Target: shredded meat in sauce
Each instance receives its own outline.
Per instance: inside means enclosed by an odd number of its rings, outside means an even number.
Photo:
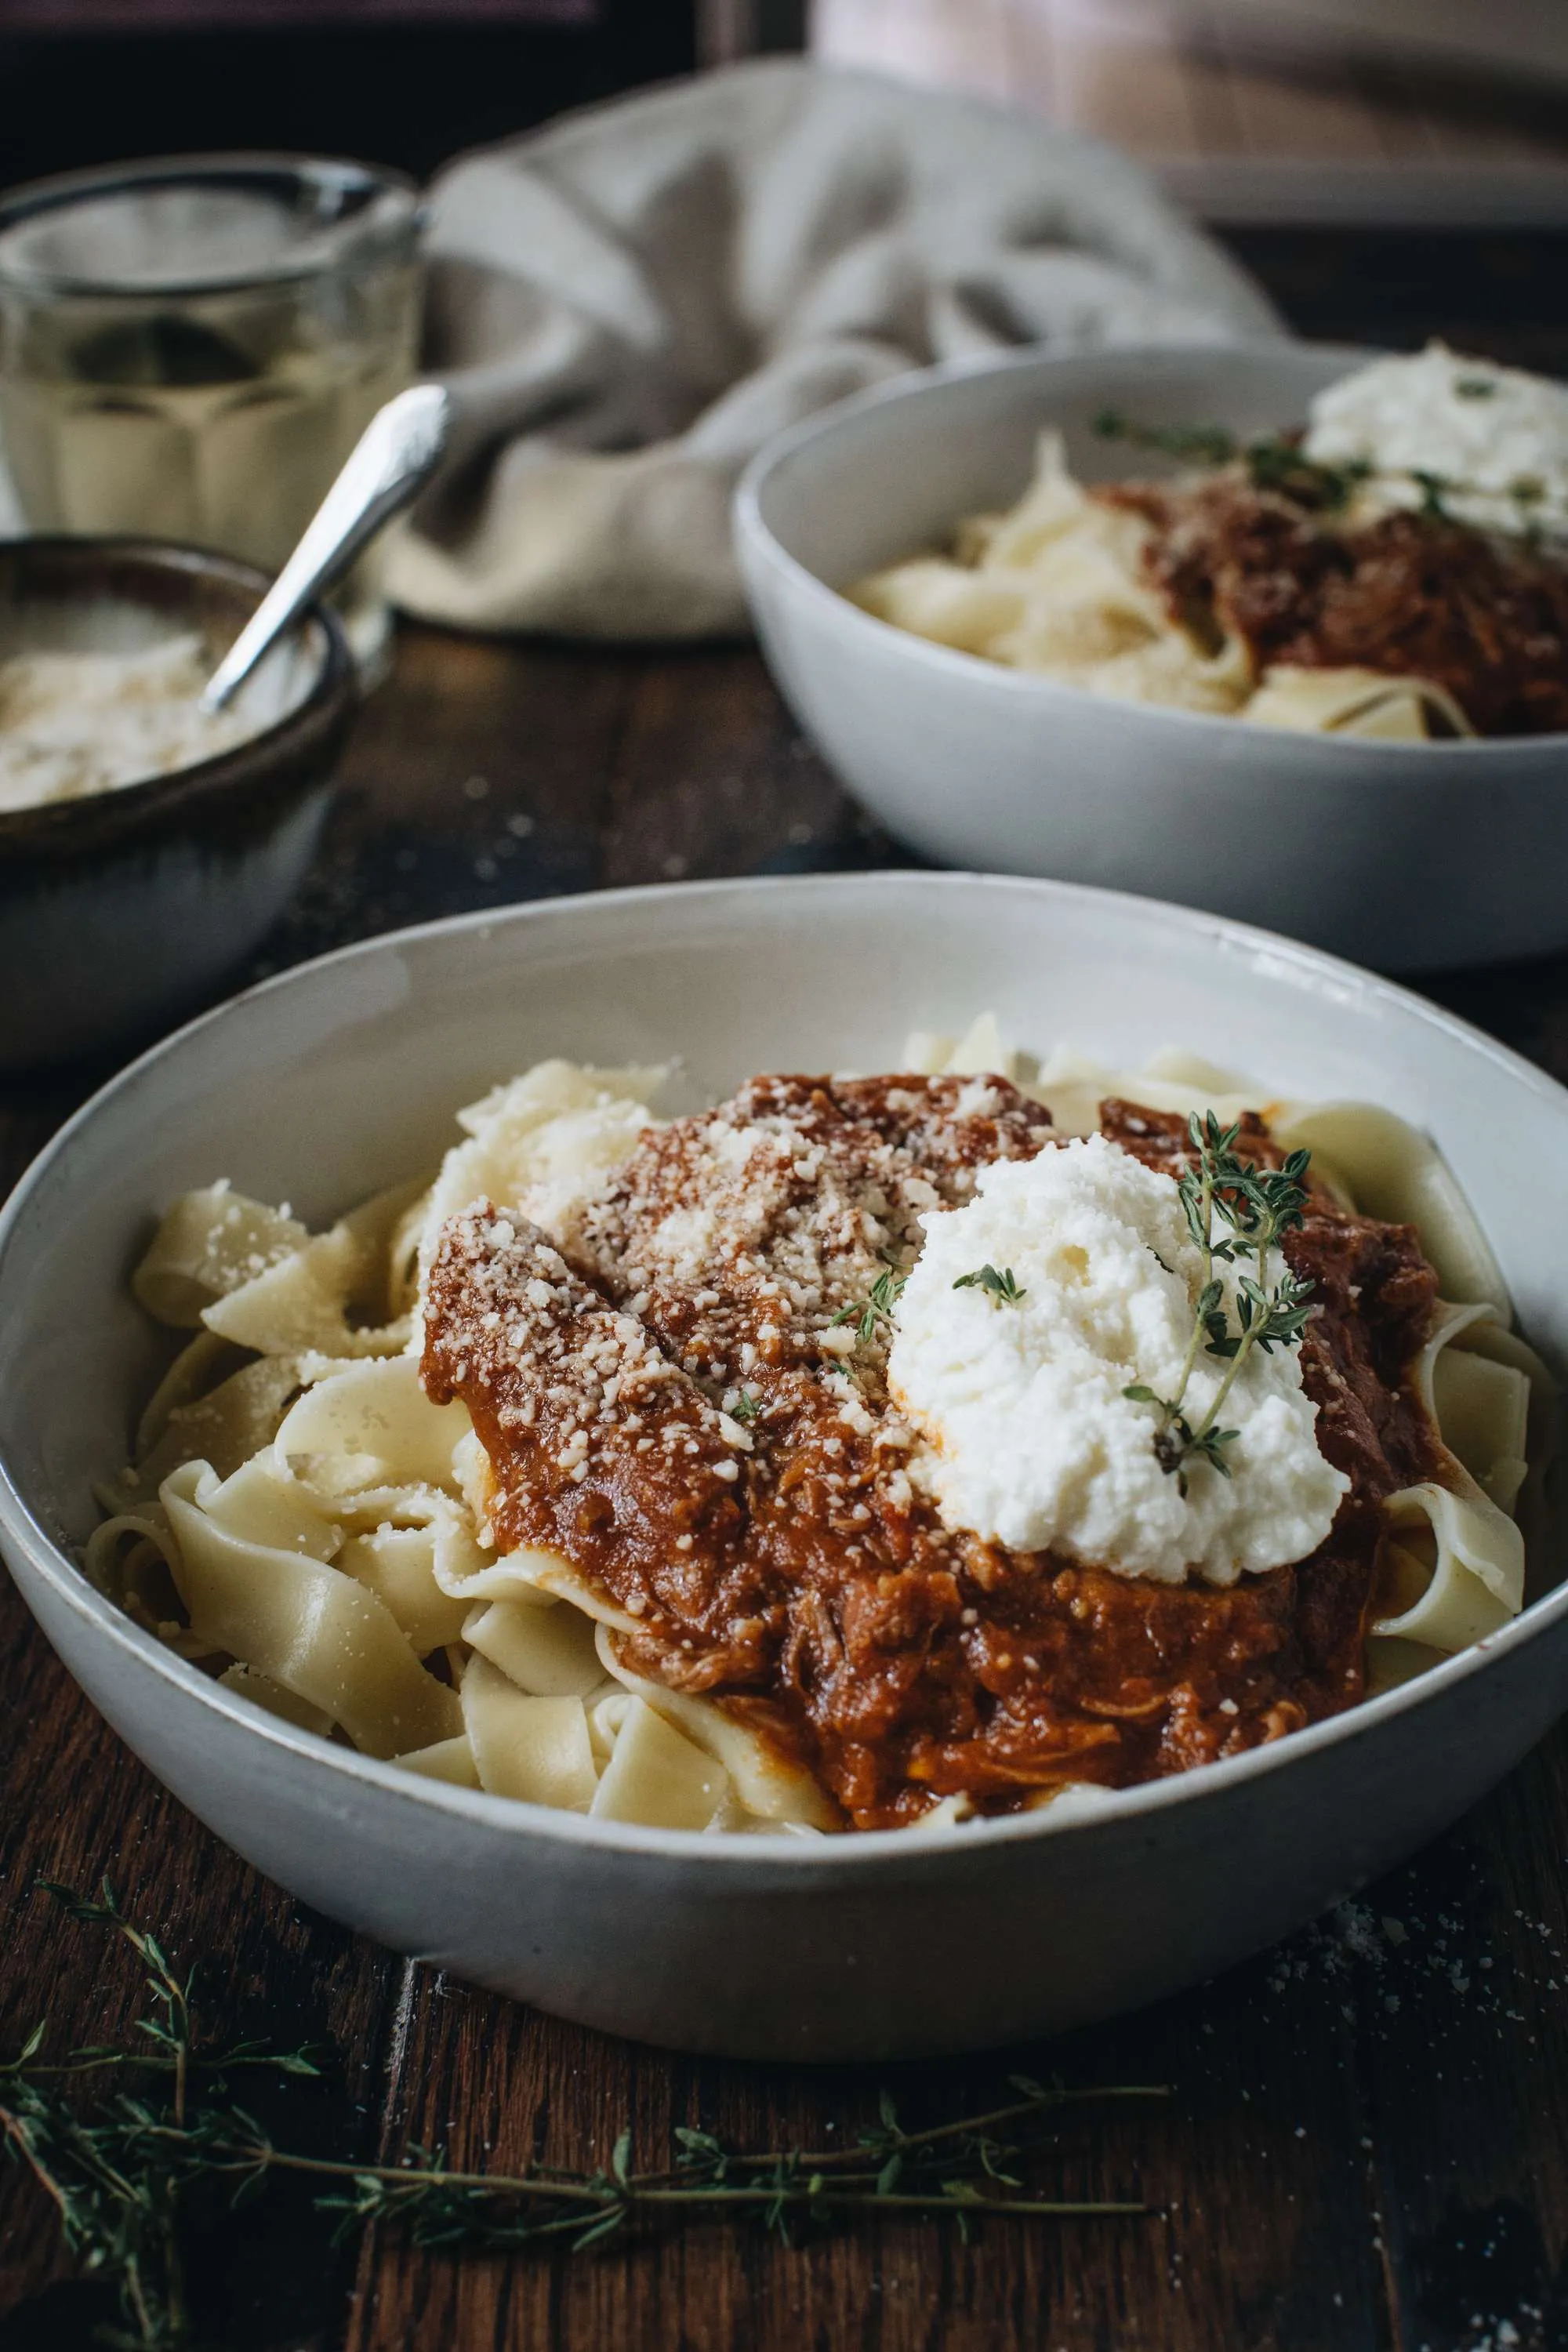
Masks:
[[[1568,569],[1522,539],[1502,539],[1438,516],[1400,510],[1352,528],[1278,491],[1255,488],[1239,469],[1226,469],[1195,484],[1129,483],[1102,487],[1097,496],[1143,516],[1154,528],[1144,565],[1178,623],[1211,651],[1228,635],[1244,640],[1258,670],[1275,663],[1314,668],[1351,667],[1429,680],[1447,688],[1479,734],[1507,736],[1568,730]]]
[[[1407,1380],[1436,1291],[1414,1229],[1351,1214],[1317,1192],[1286,1255],[1319,1286],[1301,1360],[1324,1454],[1353,1480],[1327,1542],[1310,1559],[1227,1588],[1163,1585],[1042,1554],[1020,1555],[944,1528],[907,1475],[911,1435],[886,1395],[886,1321],[855,1347],[856,1379],[829,1370],[877,1276],[917,1254],[921,1213],[967,1199],[981,1164],[1033,1155],[1054,1139],[1047,1113],[1000,1079],[758,1077],[724,1107],[648,1132],[575,1237],[570,1264],[539,1229],[484,1203],[447,1225],[431,1268],[423,1370],[429,1393],[466,1402],[491,1465],[496,1542],[553,1549],[637,1621],[620,1654],[637,1674],[714,1699],[815,1774],[856,1828],[906,1823],[950,1792],[1003,1811],[1066,1781],[1131,1784],[1252,1748],[1358,1699],[1383,1496],[1439,1470],[1446,1456]],[[1185,1123],[1123,1102],[1106,1103],[1103,1131],[1149,1165],[1180,1172]],[[1238,1147],[1261,1164],[1277,1159],[1266,1128],[1250,1119]]]

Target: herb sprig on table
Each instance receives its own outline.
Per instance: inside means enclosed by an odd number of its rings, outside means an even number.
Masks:
[[[191,1974],[177,1974],[158,1938],[126,1917],[107,1878],[97,1901],[40,1881],[74,1920],[122,1937],[143,1965],[149,2006],[127,2044],[73,2049],[58,2061],[46,2058],[47,2025],[39,2023],[15,2059],[0,2063],[0,2128],[8,2154],[29,2169],[56,2205],[63,2241],[81,2270],[116,2291],[121,2324],[100,2339],[124,2352],[195,2352],[180,2252],[186,2192],[216,2182],[239,2207],[283,2175],[318,2181],[317,2205],[337,2217],[340,2238],[371,2224],[404,2229],[416,2244],[439,2251],[586,2250],[633,2229],[703,2221],[759,2223],[789,2243],[805,2229],[890,2212],[952,2221],[966,2240],[976,2221],[1144,2214],[1142,2201],[1063,2199],[1031,2194],[1024,2174],[1042,2134],[1064,2108],[1096,2099],[1164,2096],[1163,2086],[1120,2085],[1071,2089],[1013,2074],[1007,2102],[951,2122],[909,2131],[884,2091],[877,2123],[834,2148],[736,2150],[710,2131],[678,2126],[672,2162],[658,2170],[636,2168],[630,2131],[616,2136],[606,2165],[588,2171],[537,2163],[518,2175],[453,2169],[443,2150],[413,2147],[399,2165],[356,2164],[283,2148],[237,2097],[232,2078],[248,2070],[280,2078],[318,2074],[313,2053],[247,2042],[215,2048],[198,2032]],[[117,2085],[82,2109],[69,2095],[83,2080],[109,2073]]]
[[[1226,1478],[1231,1473],[1226,1452],[1240,1433],[1222,1425],[1220,1415],[1237,1379],[1253,1352],[1299,1342],[1311,1310],[1312,1281],[1285,1269],[1271,1280],[1268,1260],[1288,1233],[1300,1227],[1308,1195],[1303,1181],[1311,1157],[1305,1150],[1291,1152],[1278,1170],[1262,1169],[1237,1155],[1239,1122],[1223,1128],[1214,1111],[1188,1120],[1193,1160],[1177,1184],[1188,1232],[1203,1257],[1203,1276],[1187,1346],[1173,1396],[1163,1399],[1144,1383],[1129,1384],[1122,1395],[1160,1408],[1153,1443],[1157,1459],[1185,1496],[1189,1465],[1204,1461]],[[1184,1409],[1200,1350],[1228,1364],[1206,1412],[1195,1423]],[[1234,1326],[1216,1264],[1243,1265],[1250,1260],[1258,1271],[1237,1274]]]

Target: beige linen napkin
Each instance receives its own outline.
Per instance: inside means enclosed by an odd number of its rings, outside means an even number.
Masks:
[[[454,163],[434,184],[426,365],[458,394],[461,418],[452,462],[388,553],[391,595],[411,613],[472,630],[545,630],[596,639],[693,638],[738,631],[745,614],[729,534],[730,495],[742,464],[769,436],[823,404],[915,365],[1032,342],[1057,349],[1149,341],[1215,341],[1279,331],[1268,305],[1242,272],[1164,203],[1141,172],[1099,143],[994,108],[851,72],[784,60],[751,65],[594,110]]]

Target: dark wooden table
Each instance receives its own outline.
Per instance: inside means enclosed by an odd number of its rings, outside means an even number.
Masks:
[[[1142,2015],[1038,2048],[937,2066],[815,2072],[689,2062],[606,2041],[406,1965],[293,1903],[203,1832],[125,1752],[55,1662],[7,1582],[0,1582],[0,2055],[46,2012],[62,2040],[101,2041],[134,2013],[136,1965],[71,1926],[32,1886],[40,1874],[88,1887],[105,1871],[181,1956],[210,1953],[202,1991],[214,2029],[333,2045],[326,2079],[287,2093],[279,2126],[321,2150],[366,2161],[444,2140],[458,2165],[602,2159],[623,2120],[659,2156],[671,2123],[700,2122],[749,2143],[822,2140],[870,2120],[884,2084],[914,2121],[992,2105],[1009,2071],[1173,2086],[1162,2105],[1077,2111],[1059,2138],[1063,2194],[1142,2196],[1147,2218],[989,2225],[971,2247],[937,2225],[892,2222],[794,2250],[715,2227],[594,2255],[458,2260],[372,2235],[336,2247],[305,2198],[283,2191],[237,2219],[210,2216],[193,2282],[206,2339],[228,2352],[472,2352],[470,2347],[795,2352],[1531,2352],[1568,2347],[1568,1737],[1555,1735],[1484,1805],[1409,1866],[1276,1951]],[[791,727],[751,652],[632,656],[492,646],[413,630],[354,740],[326,850],[261,970],[409,919],[543,893],[730,873],[785,872],[891,861]],[[0,2175],[0,2352],[72,2352],[108,2315],[100,2290],[69,2276],[46,2200],[18,2171]],[[1568,1079],[1568,961],[1435,982],[1430,992]],[[1435,277],[1424,321],[1503,352],[1550,348],[1510,260],[1511,320],[1465,324],[1491,299],[1480,261],[1445,304]],[[0,1094],[0,1188],[103,1072],[75,1070]],[[1303,321],[1334,332],[1361,325],[1339,279],[1291,246],[1270,257]],[[1389,304],[1409,281],[1392,268],[1365,289],[1370,305]]]

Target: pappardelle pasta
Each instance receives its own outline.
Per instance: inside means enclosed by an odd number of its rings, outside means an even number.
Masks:
[[[651,1108],[665,1073],[542,1063],[472,1107],[436,1179],[380,1193],[322,1234],[217,1181],[170,1206],[132,1284],[147,1314],[190,1335],[149,1403],[85,1556],[88,1573],[144,1627],[233,1691],[292,1723],[431,1779],[614,1821],[742,1832],[946,1827],[979,1814],[1083,1797],[1254,1746],[1415,1673],[1506,1624],[1524,1602],[1526,1528],[1549,1448],[1551,1382],[1516,1333],[1493,1256],[1435,1148],[1387,1110],[1279,1102],[1182,1055],[1119,1075],[1063,1051],[1039,1068],[1008,1049],[987,1017],[961,1040],[917,1036],[892,1078],[756,1080],[715,1112],[665,1122]]]
[[[852,585],[850,598],[874,616],[935,643],[1116,699],[1237,718],[1277,729],[1390,740],[1468,735],[1475,731],[1451,694],[1434,679],[1382,675],[1363,662],[1312,668],[1302,663],[1259,662],[1242,631],[1190,628],[1149,566],[1155,533],[1148,515],[1098,496],[1071,475],[1058,433],[1040,436],[1035,476],[1020,503],[1003,515],[964,518],[952,551],[912,556]]]
[[[1042,432],[1034,479],[1010,511],[963,518],[951,546],[900,561],[851,585],[847,593],[874,616],[944,646],[1115,698],[1229,717],[1279,729],[1394,740],[1540,733],[1568,729],[1568,401],[1547,381],[1432,347],[1415,357],[1376,360],[1317,394],[1302,430],[1246,439],[1218,426],[1152,428],[1106,410],[1095,429],[1181,467],[1085,487],[1069,471],[1060,433]]]

